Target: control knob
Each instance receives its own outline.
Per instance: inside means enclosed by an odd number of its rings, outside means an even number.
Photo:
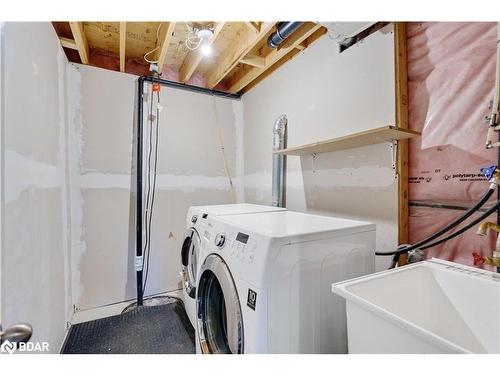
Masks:
[[[216,235],[215,240],[215,245],[219,248],[223,248],[223,247],[225,243],[225,235],[220,233]]]

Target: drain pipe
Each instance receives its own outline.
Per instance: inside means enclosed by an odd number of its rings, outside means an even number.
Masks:
[[[277,26],[277,30],[272,34],[268,37],[267,44],[270,48],[276,48],[287,38],[303,24],[303,22],[282,22]]]
[[[286,189],[286,155],[273,154],[272,181],[272,205],[276,207],[284,207],[286,203],[285,199]],[[283,114],[276,119],[273,129],[273,151],[281,150],[286,148],[287,138],[287,118],[285,114]]]

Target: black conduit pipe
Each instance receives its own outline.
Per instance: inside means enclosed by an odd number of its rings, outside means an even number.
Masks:
[[[267,44],[270,48],[276,48],[287,38],[303,24],[303,22],[282,22],[277,26],[277,30],[272,34],[268,37]]]
[[[141,76],[138,80],[138,85],[137,98],[138,102],[137,115],[137,164],[136,197],[136,258],[135,262],[136,274],[137,302],[138,307],[143,305],[143,292],[142,288],[143,278],[143,273],[142,266],[138,269],[138,264],[142,264],[142,245],[143,223],[142,216],[143,212],[142,205],[142,174],[143,170],[142,166],[143,152],[143,137],[142,133],[143,129],[143,98],[145,77]]]
[[[154,78],[150,76],[142,76],[138,78],[144,82],[158,83],[163,86],[180,89],[182,90],[199,93],[225,98],[234,99],[240,99],[242,94],[232,94],[217,90],[209,89],[197,86],[186,84],[179,83],[174,81],[166,80],[159,78]]]
[[[166,80],[149,76],[141,76],[138,78],[137,91],[137,159],[136,196],[136,264],[142,264],[143,248],[142,238],[143,234],[143,222],[142,218],[143,212],[143,168],[142,164],[143,158],[143,110],[144,82],[159,83],[160,85],[192,92],[205,94],[230,99],[240,99],[242,95],[228,93],[221,91],[208,89],[201,87],[179,83],[178,82]],[[143,272],[142,267],[136,266],[137,306],[143,306]]]
[[[480,200],[472,207],[467,210],[464,214],[453,221],[434,234],[408,247],[400,249],[390,252],[377,252],[374,254],[382,256],[387,255],[387,256],[405,253],[412,250],[417,249],[423,249],[421,246],[426,244],[442,235],[455,227],[471,216],[474,213],[485,204],[492,195],[495,190],[495,188],[490,187]]]

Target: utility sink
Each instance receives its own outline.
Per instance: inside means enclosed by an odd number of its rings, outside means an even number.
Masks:
[[[346,298],[346,304],[349,353],[500,353],[500,274],[481,270],[451,262],[435,259],[338,283],[332,284],[332,292]]]

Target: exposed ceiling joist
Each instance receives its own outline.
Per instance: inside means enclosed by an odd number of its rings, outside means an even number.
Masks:
[[[248,21],[250,22],[245,22],[247,26],[248,26],[258,32],[260,32],[260,30],[262,22]]]
[[[83,28],[82,22],[69,22],[69,23],[78,52],[82,63],[88,65],[89,63],[89,49],[86,37]]]
[[[240,62],[244,64],[256,67],[263,68],[265,67],[265,57],[257,55],[248,55],[243,58],[242,58]]]
[[[274,26],[276,22],[263,22],[258,32],[255,28],[243,28],[240,34],[221,55],[214,65],[214,66],[207,76],[207,87],[212,89],[237,65]]]
[[[119,55],[120,63],[120,70],[121,72],[125,72],[125,60],[126,40],[126,22],[120,22],[119,35],[120,33],[119,51],[120,57]]]
[[[150,75],[149,63],[143,57],[148,54],[148,60],[157,61],[160,70],[164,70],[168,66],[167,78],[187,84],[196,72],[201,79],[198,84],[205,83],[205,87],[212,88],[218,87],[221,91],[247,91],[271,74],[282,65],[307,48],[315,40],[325,33],[326,28],[321,28],[312,22],[305,22],[276,49],[272,49],[267,46],[267,38],[275,29],[276,22],[204,22],[214,26],[214,34],[209,38],[214,54],[209,58],[204,57],[201,49],[192,51],[186,47],[189,31],[184,22],[100,22],[96,21],[74,22],[52,22],[69,61],[91,65],[106,69],[139,75]]]
[[[255,67],[245,72],[243,75],[232,78],[228,85],[228,92],[235,93],[241,91],[246,86],[256,79],[274,64],[284,57],[292,51],[309,37],[322,28],[322,26],[311,22],[307,22],[300,26],[299,29],[292,34],[291,38],[293,37],[292,42],[286,41],[285,45],[278,49],[273,49],[269,54],[265,56],[265,63],[263,68]]]
[[[77,50],[77,47],[75,41],[72,39],[64,37],[60,37],[59,39],[62,46],[63,47],[75,50]]]
[[[167,53],[171,38],[172,38],[176,22],[166,22],[166,25],[162,25],[160,31],[160,36],[158,42],[159,49],[158,60],[158,68],[161,73],[167,54]]]
[[[203,56],[201,49],[202,48],[198,48],[189,52],[184,59],[179,71],[179,81],[182,83],[186,83],[191,77],[202,60]],[[226,22],[218,22],[215,26],[212,37],[206,44],[209,46],[213,44],[219,35],[223,28]]]

